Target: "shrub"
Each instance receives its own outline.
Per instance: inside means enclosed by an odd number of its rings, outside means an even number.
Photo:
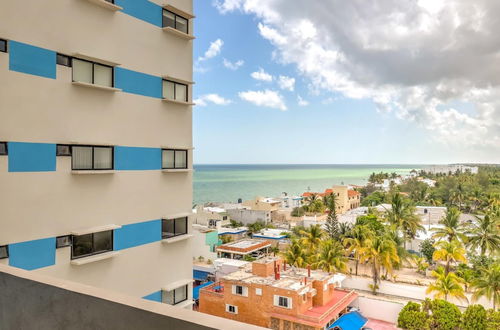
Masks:
[[[489,309],[487,312],[487,319],[486,330],[496,330],[500,329],[500,311],[494,311],[493,309]]]
[[[398,317],[397,326],[400,328],[412,330],[418,330],[429,329],[428,315],[425,312],[421,311],[421,305],[417,303],[409,301],[401,311]]]
[[[431,310],[432,314],[430,320],[430,324],[431,328],[435,329],[446,330],[453,330],[457,328],[460,324],[461,320],[461,313],[457,306],[449,302],[439,299],[434,299],[431,304]]]
[[[462,317],[462,322],[461,329],[466,330],[482,330],[486,329],[486,324],[487,316],[486,311],[482,305],[469,305]]]
[[[420,250],[423,255],[427,260],[428,263],[432,263],[433,261],[433,254],[435,250],[434,243],[435,242],[431,239],[426,239],[420,243]]]

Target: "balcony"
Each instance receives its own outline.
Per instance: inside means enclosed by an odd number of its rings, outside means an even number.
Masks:
[[[109,329],[121,329],[125,330],[140,329],[183,329],[196,330],[223,329],[234,330],[247,329],[252,330],[265,329],[259,327],[171,306],[98,288],[50,277],[0,264],[0,316],[0,329],[64,329],[71,325],[77,328],[91,328],[96,325],[104,325]]]

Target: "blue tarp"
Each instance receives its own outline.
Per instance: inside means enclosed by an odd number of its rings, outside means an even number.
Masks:
[[[195,280],[204,281],[207,279],[208,275],[212,274],[211,273],[203,271],[197,270],[193,270],[193,277]]]
[[[199,298],[199,290],[204,287],[208,286],[214,283],[214,282],[209,281],[209,282],[204,283],[198,286],[193,288],[193,298],[194,300],[198,300]]]
[[[332,324],[328,329],[332,329],[336,326],[340,327],[343,330],[359,330],[367,323],[367,319],[362,316],[359,312],[352,312],[345,314],[342,316]]]

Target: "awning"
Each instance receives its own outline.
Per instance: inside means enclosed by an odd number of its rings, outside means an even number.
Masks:
[[[194,300],[198,300],[199,298],[199,290],[214,283],[210,281],[193,288],[193,298]]]
[[[328,329],[332,329],[337,326],[341,328],[343,330],[358,330],[360,329],[367,323],[367,319],[362,316],[359,312],[352,312],[345,314],[335,321]]]
[[[204,281],[208,278],[207,277],[212,273],[208,272],[197,270],[194,269],[193,272],[193,279],[195,280]]]

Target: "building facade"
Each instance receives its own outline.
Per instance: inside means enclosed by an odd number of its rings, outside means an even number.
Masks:
[[[309,330],[324,329],[333,323],[356,300],[357,296],[356,292],[339,289],[345,276],[339,274],[333,275],[320,271],[287,268],[280,258],[266,258],[254,262],[246,268],[224,276],[217,282],[200,290],[199,301],[199,311],[205,313],[273,329],[292,329]]]
[[[0,2],[0,154],[0,263],[131,295],[191,308],[192,256],[189,237],[192,200],[192,91],[193,13],[192,0],[152,0],[54,0],[50,1],[25,0]]]

